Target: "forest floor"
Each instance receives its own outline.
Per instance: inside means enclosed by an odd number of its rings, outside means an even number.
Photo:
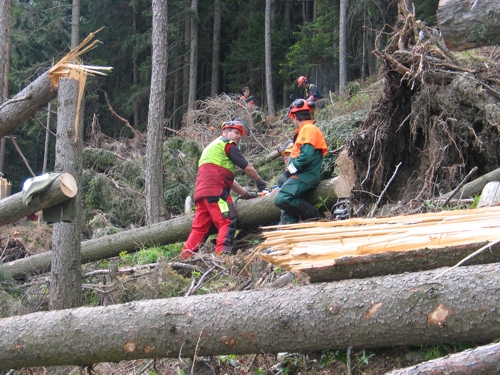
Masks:
[[[249,266],[249,259],[261,237],[258,233],[244,235],[235,241],[235,254],[213,257],[214,244],[210,240],[189,263],[196,266],[199,271],[172,269],[169,265],[178,261],[179,244],[153,249],[145,249],[134,255],[129,254],[85,265],[84,270],[84,306],[100,306],[140,300],[197,294],[218,293],[308,284],[307,278],[302,275],[271,267],[265,262],[254,259]],[[55,375],[90,374],[100,375],[181,374],[263,374],[380,375],[390,371],[460,351],[460,348],[447,345],[426,347],[400,347],[364,350],[364,349],[325,351],[304,354],[300,353],[291,353],[244,355],[227,355],[208,357],[197,357],[193,368],[192,358],[170,358],[153,360],[149,359],[95,364],[91,369],[72,366],[31,368],[18,369],[8,375],[51,374]],[[3,317],[48,310],[48,290],[49,274],[33,276],[21,283],[13,282],[3,283],[5,292],[0,289],[0,311]],[[2,245],[6,250],[5,239],[18,240],[24,245],[16,247],[18,256],[23,256],[24,247],[33,255],[51,248],[51,228],[45,224],[37,221],[25,221],[17,224],[2,227]],[[215,264],[226,271],[215,274],[194,293],[190,289],[193,279],[200,279],[200,275]],[[115,279],[107,276],[85,276],[93,271],[113,268],[118,269],[118,275]],[[136,268],[134,272],[120,275],[120,270]],[[155,265],[141,270],[141,265],[149,264]],[[245,273],[240,272],[245,268],[249,270]],[[0,371],[0,375],[8,374]]]
[[[497,168],[500,151],[498,136],[500,116],[496,103],[500,94],[500,83],[495,78],[500,70],[500,54],[497,49],[483,50],[473,59],[469,55],[455,56],[449,71],[443,71],[443,61],[448,58],[440,46],[416,42],[404,51],[388,48],[383,77],[365,91],[353,83],[346,89],[353,91],[342,102],[331,100],[328,107],[337,110],[336,116],[324,108],[318,113],[317,122],[324,130],[330,150],[345,147],[354,165],[355,204],[373,203],[387,186],[386,201],[397,205],[401,212],[419,212],[428,203],[427,199],[453,189],[475,165],[481,175]],[[248,261],[262,237],[257,233],[239,233],[234,243],[234,254],[214,257],[211,240],[190,263],[198,266],[198,271],[171,268],[171,264],[177,261],[181,244],[170,244],[84,265],[84,306],[103,306],[140,300],[269,288],[307,284],[308,280],[301,274],[291,274],[257,259]],[[265,354],[197,358],[193,366],[189,358],[126,361],[118,363],[98,363],[92,369],[75,367],[27,368],[13,371],[8,374],[65,374],[176,374],[357,374],[376,375],[459,351],[464,348],[439,345],[428,347],[401,347],[367,350],[361,348],[303,354],[295,353]],[[109,186],[109,197],[102,191],[96,191],[86,204],[102,204],[123,196],[124,205],[108,206],[115,212],[94,209],[82,230],[84,237],[92,238],[112,229],[126,230],[128,226],[140,226],[144,210],[133,202],[143,199],[142,194],[129,194],[135,188],[123,181],[116,183],[119,173],[137,182],[144,165],[136,161],[144,155],[145,136],[123,141],[112,140],[96,130],[87,146],[95,160],[88,164],[99,167],[83,176],[98,182],[91,186]],[[48,274],[32,276],[22,284],[0,274],[0,318],[48,310]],[[51,227],[37,221],[26,221],[2,227],[0,237],[0,263],[49,250],[51,246]],[[231,107],[231,98],[214,98],[206,101],[186,117],[187,124],[181,135],[183,139],[195,141],[202,147],[218,135],[222,117],[213,115],[214,108],[226,113]],[[248,122],[255,126],[243,149],[252,162],[265,151],[269,152],[291,136],[285,114],[272,125],[263,112],[247,114]],[[197,158],[180,147],[179,139],[170,138],[165,143],[172,142],[168,177],[172,179],[172,196],[180,196],[178,187],[193,185]],[[211,268],[215,261],[225,270],[215,274],[195,291],[191,289],[192,281]],[[339,127],[333,117],[363,112],[360,120],[352,116],[348,127]],[[92,276],[93,270],[119,270],[109,275]],[[270,177],[283,170],[281,166],[266,169]],[[113,178],[113,184],[102,184],[107,173]],[[328,165],[332,167],[336,161],[329,153]],[[110,223],[121,215],[123,219],[113,227]],[[395,176],[394,167],[402,162],[403,166]],[[393,186],[386,184],[394,174]],[[135,154],[136,160],[122,160]],[[424,55],[431,56],[424,65]],[[180,161],[178,171],[172,166]],[[342,116],[342,124],[349,122]],[[476,73],[473,79],[469,71]]]

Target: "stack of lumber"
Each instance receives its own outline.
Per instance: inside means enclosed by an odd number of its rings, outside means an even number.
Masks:
[[[403,216],[366,219],[356,218],[338,221],[302,223],[278,227],[265,227],[263,233],[265,240],[258,249],[261,258],[279,267],[294,271],[301,271],[314,274],[319,269],[330,268],[341,263],[346,264],[345,258],[349,257],[349,264],[367,262],[372,266],[383,259],[394,262],[397,257],[405,257],[405,262],[416,263],[424,258],[428,261],[439,251],[452,257],[443,263],[433,259],[433,265],[419,265],[417,270],[435,268],[454,264],[482,246],[500,239],[500,207],[487,207],[474,209],[449,211]],[[415,270],[403,269],[397,272],[393,269],[382,273],[402,272]],[[320,277],[315,281],[335,280],[331,275],[325,279]],[[495,253],[495,258],[484,262],[494,262],[500,259]],[[373,275],[352,276],[352,269],[350,277],[364,277]]]

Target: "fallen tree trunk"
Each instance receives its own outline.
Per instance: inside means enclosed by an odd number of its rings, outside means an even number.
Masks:
[[[16,221],[24,217],[44,209],[51,207],[67,200],[75,196],[77,192],[76,182],[73,176],[68,173],[63,173],[53,181],[51,185],[47,187],[47,189],[40,193],[27,205],[23,203],[23,192],[18,193],[1,200],[0,201],[0,226]]]
[[[24,121],[34,115],[42,107],[57,97],[57,88],[50,85],[49,72],[47,71],[10,100],[2,104],[0,111],[0,138],[9,134]]]
[[[135,252],[149,245],[168,244],[186,240],[191,230],[193,216],[189,215],[176,218],[170,220],[104,237],[82,242],[82,263],[118,256],[122,251]],[[238,219],[238,225],[240,229],[248,229],[270,224],[279,221],[280,211],[274,204],[275,193],[270,195],[252,200],[244,201],[238,201],[236,208]],[[22,278],[33,273],[43,273],[50,272],[52,252],[50,251],[0,265],[0,271],[6,271],[15,278]],[[334,191],[337,178],[321,182],[315,191],[308,196],[308,200],[314,204],[324,201],[329,207],[337,200]]]
[[[461,341],[487,343],[500,336],[500,301],[498,287],[500,280],[500,264],[493,264],[452,269],[445,278],[433,279],[439,271],[431,271],[361,280],[347,280],[337,283],[325,283],[296,287],[247,292],[236,292],[143,301],[104,307],[80,308],[30,314],[0,320],[0,370],[36,366],[71,365],[88,365],[99,362],[114,362],[131,359],[262,353],[297,352],[304,353],[323,350],[338,350],[348,348],[375,348],[406,345],[426,345],[450,343]]]
[[[496,181],[500,181],[500,167],[488,173],[483,175],[472,181],[466,184],[457,192],[453,195],[457,198],[465,198],[472,197],[481,193],[485,186],[490,182]],[[451,193],[450,191],[441,197],[444,201]]]
[[[409,367],[392,371],[385,375],[419,375],[423,374],[430,375],[440,375],[444,374],[453,375],[466,375],[470,374],[479,375],[483,375],[498,374],[499,370],[500,356],[500,344],[496,343],[488,345],[482,346],[475,349],[471,349],[455,354],[449,355],[445,357],[422,363]]]
[[[461,51],[479,47],[496,45],[500,43],[500,3],[496,1],[446,0],[440,0],[437,13],[438,19],[438,25],[446,45],[451,51]]]
[[[306,273],[312,283],[327,282],[356,278],[364,278],[394,274],[399,274],[405,272],[418,272],[424,270],[429,270],[448,266],[450,267],[455,265],[477,250],[488,244],[486,241],[481,243],[464,245],[460,246],[452,246],[439,249],[430,249],[426,248],[411,251],[399,252],[390,252],[353,257],[348,256],[336,259],[335,264],[328,266],[304,268],[300,271]],[[482,252],[471,259],[467,264],[472,265],[494,263],[500,262],[500,244],[494,244],[489,251]]]

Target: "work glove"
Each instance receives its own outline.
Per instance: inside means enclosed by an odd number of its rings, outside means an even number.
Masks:
[[[246,200],[257,198],[260,196],[257,193],[246,191],[241,197]]]
[[[261,180],[256,181],[256,184],[258,191],[262,191],[266,189],[267,187],[267,182],[261,178],[259,179]]]

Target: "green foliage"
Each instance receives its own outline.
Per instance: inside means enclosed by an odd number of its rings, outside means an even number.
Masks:
[[[162,258],[173,258],[178,256],[183,246],[183,243],[176,243],[148,248],[144,248],[135,253],[130,254],[125,251],[120,252],[119,256],[121,260],[124,264],[129,264],[134,263],[139,265],[155,263],[159,261]]]
[[[330,365],[335,360],[337,353],[338,352],[332,351],[323,351],[320,358],[320,362],[323,367],[326,367]]]
[[[434,345],[425,349],[423,353],[425,359],[427,360],[431,360],[440,358],[449,354],[452,352],[452,348],[446,345]]]
[[[231,366],[236,367],[238,364],[236,355],[222,355],[224,356],[219,356],[220,361],[224,364],[229,363]]]
[[[478,205],[481,197],[481,195],[477,195],[473,197],[473,201],[468,208],[472,209],[477,208]]]
[[[319,202],[314,206],[319,210],[323,209],[324,210],[330,210],[330,209],[327,205],[327,203],[330,198],[330,196],[328,196],[325,198],[318,196],[318,198]]]
[[[90,307],[95,306],[99,306],[100,304],[101,298],[101,294],[91,289],[84,289],[83,291],[82,298],[82,302],[83,306],[87,306]]]
[[[375,356],[375,354],[374,353],[368,354],[366,353],[364,349],[363,349],[361,354],[359,358],[358,359],[358,363],[357,367],[358,367],[363,364],[369,365],[369,359]]]
[[[473,343],[464,341],[460,341],[456,343],[458,344],[456,345],[460,348],[459,349],[463,351],[463,350],[472,349],[478,346]]]
[[[91,229],[98,232],[92,234],[98,236],[115,233],[133,224],[143,225],[144,221],[144,200],[140,193],[144,188],[144,175],[142,159],[134,160],[121,160],[114,153],[104,150],[84,149],[84,165],[89,169],[84,169],[82,180],[82,185],[84,204],[84,210],[83,214],[85,222],[88,222]]]
[[[168,207],[178,212],[183,212],[185,199],[192,192],[197,172],[197,163],[202,151],[196,141],[192,140],[188,140],[178,137],[169,137],[164,144],[164,164],[167,169],[167,178],[164,188],[164,193],[165,201]]]

